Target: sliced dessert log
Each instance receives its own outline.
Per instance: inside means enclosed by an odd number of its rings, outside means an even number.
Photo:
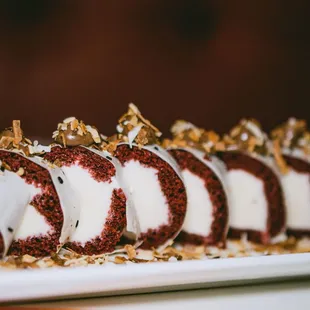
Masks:
[[[286,202],[287,214],[287,234],[299,238],[306,236],[310,236],[310,133],[306,121],[293,118],[289,118],[286,122],[282,123],[271,132],[271,136],[273,140],[273,150],[276,162],[281,172],[281,181]]]
[[[188,200],[187,211],[182,230],[177,239],[180,243],[199,245],[214,245],[222,247],[225,246],[228,227],[228,209],[227,198],[222,179],[216,166],[212,161],[211,157],[207,158],[204,153],[197,150],[185,149],[170,149],[169,152],[177,162],[181,169],[186,189]]]
[[[235,151],[226,151],[218,154],[219,158],[224,162],[228,170],[227,177],[227,181],[229,196],[229,210],[230,222],[229,237],[234,238],[240,238],[242,234],[246,233],[248,240],[255,242],[266,244],[270,243],[272,239],[285,230],[285,207],[281,185],[277,175],[267,162],[268,158],[258,157],[255,158],[243,152]]]
[[[15,172],[7,165],[5,160],[9,155],[10,151],[0,150],[0,165],[1,169],[0,176],[0,210],[1,214],[0,221],[0,257],[5,256],[14,238],[14,236],[22,220],[26,207],[31,201],[33,197],[37,192],[37,190],[31,183],[27,183],[25,179],[21,177],[24,173],[22,168],[17,169]],[[16,161],[23,160],[22,155],[14,154]]]
[[[289,155],[283,155],[286,163],[290,169],[286,174],[282,175],[281,181],[286,202],[287,214],[287,233],[298,238],[306,236],[310,236],[310,162],[305,159],[299,158]]]
[[[134,207],[140,227],[141,233],[139,240],[143,242],[141,248],[146,250],[167,245],[171,241],[177,236],[183,224],[186,212],[187,200],[185,187],[180,175],[178,167],[168,153],[161,149],[158,145],[138,147],[134,145],[123,143],[117,146],[114,155],[121,163],[123,168],[121,174],[121,179],[122,185],[128,194],[130,200]]]
[[[83,146],[67,147],[53,146],[50,153],[45,154],[45,160],[59,165],[66,175],[70,184],[78,198],[81,208],[79,221],[75,223],[76,229],[66,246],[70,248],[78,253],[92,255],[113,252],[126,226],[126,198],[122,190],[119,185],[116,175],[116,169],[111,157],[107,154],[97,152]]]
[[[66,241],[74,227],[77,216],[77,206],[74,205],[70,197],[73,194],[67,184],[65,176],[60,169],[51,169],[40,162],[40,159],[25,157],[14,152],[0,150],[2,161],[10,172],[18,175],[22,179],[23,185],[23,189],[28,192],[28,200],[25,205],[21,220],[14,233],[14,239],[8,252],[9,255],[22,255],[26,254],[38,257],[46,256],[58,251],[59,247]]]

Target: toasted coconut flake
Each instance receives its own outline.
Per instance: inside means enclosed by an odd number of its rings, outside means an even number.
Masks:
[[[27,156],[31,155],[30,154],[29,148],[32,144],[31,140],[28,139],[23,136],[23,133],[20,126],[20,121],[18,120],[14,120],[13,123],[12,127],[8,128],[7,128],[0,133],[0,148],[3,148],[9,150],[15,150],[20,152]]]
[[[223,152],[223,149],[228,150],[240,150],[245,151],[251,153],[257,153],[263,155],[267,155],[271,152],[268,147],[268,136],[262,131],[261,126],[257,120],[253,119],[242,119],[237,126],[233,127],[228,135],[224,135],[218,150]]]
[[[124,257],[120,256],[116,256],[114,260],[114,263],[117,264],[124,264],[129,260]]]
[[[148,120],[144,118],[141,114],[139,110],[132,102],[129,106],[128,111],[119,119],[119,123],[117,126],[118,138],[123,142],[129,142],[130,144],[135,143],[142,147],[144,145],[158,144],[158,139],[161,135],[161,132]],[[108,138],[109,142],[112,140]]]
[[[136,253],[136,252],[135,248],[131,245],[125,245],[125,249],[127,253],[129,259],[131,259],[135,258],[137,254]]]
[[[20,167],[18,171],[15,173],[20,176],[24,175],[25,171],[24,168]]]
[[[310,155],[310,133],[308,130],[306,122],[303,120],[298,120],[294,118],[290,118],[287,122],[282,124],[276,128],[271,132],[271,136],[273,140],[273,150],[276,161],[282,173],[285,174],[289,171],[289,169],[282,155],[283,150],[289,151],[300,150],[306,157]]]
[[[64,120],[63,123],[58,124],[56,132],[54,130],[52,137],[56,142],[61,144],[66,147],[69,146],[75,146],[79,145],[90,146],[94,146],[101,143],[101,137],[98,131],[95,127],[87,125],[87,127],[82,121],[78,121],[75,117],[69,117]]]
[[[149,257],[138,257],[134,255],[132,246],[126,246],[127,251],[127,255],[117,255],[113,254],[109,255],[102,254],[89,256],[85,255],[81,255],[69,249],[61,249],[58,254],[52,254],[52,256],[39,259],[28,255],[16,257],[10,256],[0,260],[0,267],[8,269],[13,269],[63,267],[69,267],[95,265],[102,265],[108,263],[121,264],[140,263],[163,262],[167,262],[185,260],[199,260],[257,256],[262,256],[295,253],[303,253],[310,252],[310,239],[306,238],[299,240],[291,237],[275,244],[267,245],[256,244],[248,241],[246,234],[239,240],[228,240],[226,249],[222,249],[215,247],[193,246],[169,246],[160,253],[154,250]]]
[[[11,171],[12,170],[10,166],[5,162],[2,161],[2,165],[1,166],[6,170]]]
[[[74,117],[67,117],[69,118],[65,118],[63,121],[64,124],[68,124],[76,120],[76,118]]]
[[[78,128],[79,124],[78,120],[75,118],[71,121],[71,130],[76,130]]]
[[[289,172],[289,168],[284,159],[282,155],[282,153],[280,145],[280,141],[278,140],[274,140],[273,143],[274,157],[277,164],[282,174],[286,174]]]
[[[89,133],[91,133],[92,137],[95,142],[95,143],[99,143],[101,142],[101,138],[98,131],[95,128],[88,125],[87,124],[86,128]]]
[[[171,126],[171,132],[173,136],[172,140],[165,139],[163,142],[163,147],[168,148],[176,148],[180,147],[183,148],[188,147],[197,149],[208,153],[212,153],[217,151],[217,147],[220,139],[219,135],[212,131],[207,131],[201,128],[199,128],[190,123],[183,120],[178,120]]]
[[[0,148],[9,149],[12,144],[13,144],[14,140],[14,138],[10,137],[8,137],[2,136],[0,140]]]
[[[271,132],[271,136],[274,141],[278,141],[279,145],[281,149],[286,149],[293,150],[297,149],[303,152],[306,156],[310,156],[310,133],[307,127],[307,123],[303,120],[298,120],[294,118],[290,118],[286,123],[282,124],[276,128]]]
[[[34,257],[26,254],[26,256],[25,254],[22,258],[22,262],[27,263],[33,263],[38,260]]]
[[[13,120],[13,127],[14,141],[14,145],[18,145],[23,139],[23,135],[20,125],[20,121],[18,120]]]
[[[56,264],[60,266],[64,266],[66,261],[62,258],[60,256],[58,253],[52,253],[51,258]]]

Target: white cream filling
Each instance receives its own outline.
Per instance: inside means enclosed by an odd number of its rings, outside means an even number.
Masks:
[[[44,216],[39,213],[32,205],[28,204],[25,211],[22,222],[17,231],[14,240],[25,239],[29,237],[36,237],[43,236],[47,234],[53,230],[51,226],[49,225]]]
[[[264,231],[267,229],[268,205],[265,194],[263,181],[257,178],[253,175],[243,170],[236,170],[238,169],[228,171],[227,178],[228,189],[230,197],[229,216],[230,227],[240,229],[249,229],[253,230]]]
[[[148,229],[156,229],[160,226],[168,223],[169,210],[168,209],[168,204],[161,188],[159,180],[157,175],[158,171],[152,168],[148,168],[142,165],[137,161],[132,160],[124,164],[122,175],[122,184],[126,187],[126,191],[130,196],[131,201],[134,204],[137,216],[140,226],[141,232],[147,232]]]
[[[0,174],[0,215],[1,213],[0,222],[0,230],[2,234],[4,241],[5,248],[4,251],[4,255],[5,255],[15,235],[17,234],[19,225],[21,224],[26,206],[32,199],[40,190],[33,185],[29,184],[19,176],[17,174],[7,170],[6,170]]]
[[[114,189],[119,187],[115,177],[112,177],[111,182],[99,182],[94,179],[87,170],[82,168],[78,164],[68,167],[64,166],[62,168],[71,186],[78,197],[80,204],[80,217],[78,225],[75,231],[71,236],[70,241],[73,242],[80,242],[83,246],[88,241],[96,237],[101,235],[103,229],[107,219],[111,204],[113,192]]]
[[[192,173],[187,169],[182,172],[186,189],[188,202],[187,206],[187,210],[185,220],[183,226],[183,230],[189,233],[201,235],[206,237],[210,234],[213,217],[212,214],[212,203],[204,182],[201,178]]]
[[[123,169],[121,164],[117,158],[112,156],[109,152],[105,151],[99,151],[95,149],[85,147],[85,148],[94,153],[104,158],[112,164],[116,170],[116,172],[115,176],[118,183],[118,188],[122,189],[126,197],[126,231],[123,233],[125,234],[131,239],[137,239],[140,235],[140,227],[137,218],[134,206],[131,200],[130,201],[130,196],[127,192],[127,190],[126,186],[123,186],[122,181],[122,175]],[[130,237],[128,236],[130,233]]]
[[[301,173],[291,169],[288,174],[282,176],[281,181],[285,198],[287,211],[287,227],[291,229],[299,229],[310,230],[310,178],[309,174],[305,173]]]

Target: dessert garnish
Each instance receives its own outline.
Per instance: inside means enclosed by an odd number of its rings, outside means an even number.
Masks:
[[[251,153],[256,153],[262,155],[269,155],[268,141],[268,137],[262,130],[261,126],[257,120],[251,119],[242,119],[238,125],[233,128],[228,135],[224,135],[223,140],[224,145],[226,150],[240,150],[245,151]]]
[[[183,120],[177,120],[171,128],[171,132],[173,136],[172,140],[166,139],[163,142],[163,146],[166,148],[188,147],[197,149],[208,153],[212,153],[222,148],[219,135],[212,131],[207,131],[201,128],[197,127],[191,123]]]
[[[130,144],[135,143],[137,144],[139,148],[146,145],[151,145],[160,143],[158,139],[162,134],[150,121],[144,118],[138,108],[132,103],[129,104],[128,112],[126,113],[119,119],[117,127],[117,134],[114,135],[104,140],[103,138],[102,149],[106,150],[112,153],[115,151],[117,145],[121,142],[125,142]]]
[[[283,149],[287,149],[291,151],[295,150],[299,150],[306,156],[310,155],[310,133],[307,129],[307,123],[303,120],[298,120],[294,118],[290,118],[287,122],[282,124],[276,128],[271,132],[271,137],[273,141],[273,152],[278,166],[283,174],[288,173],[289,169],[283,157],[282,153]]]
[[[310,132],[308,131],[307,124],[305,120],[299,120],[294,118],[290,118],[287,122],[282,124],[276,128],[271,132],[271,136],[273,140],[278,142],[281,148],[287,148],[291,150],[298,149],[304,152],[305,155],[310,155]]]
[[[94,127],[89,125],[85,125],[83,121],[80,121],[74,117],[70,117],[65,119],[62,123],[59,123],[57,129],[53,134],[53,139],[58,143],[65,147],[78,146],[92,146],[98,144],[100,144],[102,140],[97,129]]]
[[[23,134],[23,132],[20,126],[20,121],[18,120],[13,120],[13,122],[12,127],[9,127],[3,130],[0,134],[0,148],[8,150],[15,150],[23,152],[26,156],[28,156],[33,153],[31,153],[31,149],[28,147],[32,145],[32,144],[31,140],[27,139]]]

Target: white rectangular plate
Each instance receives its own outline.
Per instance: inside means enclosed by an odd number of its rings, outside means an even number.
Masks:
[[[50,299],[60,299],[82,297],[105,296],[186,289],[208,287],[223,286],[288,279],[303,277],[310,277],[310,253],[296,254],[236,258],[220,259],[213,259],[197,261],[165,262],[140,264],[118,265],[110,264],[99,266],[78,267],[26,270],[0,271],[0,302],[11,302]]]

